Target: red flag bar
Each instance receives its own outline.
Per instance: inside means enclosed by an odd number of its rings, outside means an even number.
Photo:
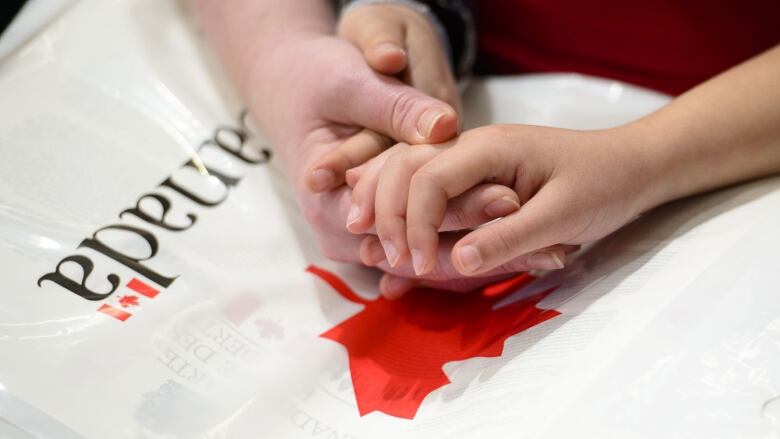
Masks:
[[[159,294],[159,290],[156,289],[148,285],[135,277],[128,282],[127,287],[131,289],[139,294],[144,296],[148,298],[155,298]]]
[[[123,310],[119,309],[107,304],[103,304],[96,310],[124,322],[125,321],[132,316],[132,314]]]

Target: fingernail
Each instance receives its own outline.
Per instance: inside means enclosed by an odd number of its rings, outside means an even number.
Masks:
[[[410,250],[412,261],[413,267],[416,275],[421,276],[425,267],[425,260],[423,256],[422,252],[416,249],[412,249]]]
[[[359,220],[360,216],[360,210],[359,206],[355,204],[351,204],[347,219],[346,227],[349,229],[351,225],[352,225]]]
[[[395,267],[398,262],[400,256],[395,246],[389,241],[382,241],[382,246],[384,250],[387,257],[388,262],[391,267]]]
[[[473,272],[480,268],[482,264],[482,259],[480,254],[477,248],[471,245],[465,245],[459,249],[458,253],[458,257],[463,268],[468,272]]]
[[[435,126],[439,119],[441,119],[445,114],[442,110],[431,109],[426,111],[425,111],[418,121],[418,135],[426,139],[430,137]]]
[[[518,210],[520,206],[515,200],[508,196],[505,196],[490,203],[485,207],[484,212],[488,217],[495,218],[505,216]]]
[[[316,169],[311,174],[311,182],[314,190],[318,190],[319,191],[327,189],[333,185],[335,181],[335,174],[333,171],[325,169]]]
[[[560,269],[564,267],[564,263],[557,254],[549,252],[541,252],[533,254],[529,257],[528,261],[528,265],[532,267],[537,269],[552,270]]]
[[[407,54],[404,49],[397,45],[389,42],[383,42],[376,46],[376,50],[382,52],[397,52],[403,55]]]

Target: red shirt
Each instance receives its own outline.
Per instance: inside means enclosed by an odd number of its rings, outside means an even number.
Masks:
[[[479,41],[478,71],[499,74],[530,72],[576,72],[621,80],[676,95],[737,64],[780,43],[780,0],[701,0],[648,0],[642,1],[612,0],[477,0],[475,10]]]

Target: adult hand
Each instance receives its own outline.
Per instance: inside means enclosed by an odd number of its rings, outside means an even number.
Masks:
[[[256,61],[247,78],[248,105],[268,140],[274,147],[294,188],[304,214],[314,230],[320,249],[331,259],[358,262],[360,238],[347,232],[345,227],[349,207],[350,189],[344,186],[318,193],[309,191],[304,183],[313,176],[308,171],[312,163],[354,136],[362,126],[395,137],[418,142],[445,140],[453,136],[457,128],[457,116],[452,107],[392,78],[376,73],[366,64],[360,51],[346,41],[333,36],[305,34],[289,37],[267,56]],[[459,217],[450,223],[457,228],[475,226],[486,220],[484,209],[494,201],[508,197],[513,200],[498,212],[499,216],[508,213],[507,208],[516,208],[518,204],[511,190],[487,187],[464,200],[461,206],[468,206],[465,211],[478,213],[476,218],[455,207],[451,215]],[[331,180],[336,176],[325,174],[313,178]]]
[[[460,113],[460,96],[440,36],[431,21],[417,9],[403,4],[364,4],[349,8],[340,19],[337,31],[338,35],[356,46],[363,54],[368,65],[380,74],[393,75],[420,91],[450,105]],[[311,191],[320,192],[342,185],[346,171],[364,163],[395,143],[389,138],[370,130],[365,130],[322,157],[310,169],[307,182]],[[439,141],[448,140],[440,137]]]

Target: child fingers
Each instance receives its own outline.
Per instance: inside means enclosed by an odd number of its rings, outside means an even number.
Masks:
[[[481,184],[450,201],[448,205],[440,232],[447,232],[474,228],[494,219],[508,215],[521,208],[519,198],[513,190],[505,186],[492,184]],[[362,262],[369,266],[376,266],[386,258],[378,237],[374,235],[367,235],[363,240],[360,253]],[[580,246],[565,246],[566,253],[578,250]],[[449,250],[443,254],[445,262],[449,262]],[[450,247],[455,243],[451,241]]]
[[[361,50],[370,67],[380,73],[394,75],[402,71],[407,67],[406,38],[406,26],[402,17],[396,14],[388,14],[388,5],[367,5],[353,8],[342,19],[339,24],[338,35],[351,42]]]
[[[347,219],[346,226],[347,230],[353,233],[360,234],[367,233],[374,224],[375,212],[375,201],[378,183],[381,172],[388,158],[392,155],[410,147],[406,144],[398,144],[393,147],[386,150],[357,169],[360,169],[360,177],[355,183],[352,191],[351,202]]]
[[[389,274],[404,278],[412,278],[419,281],[444,282],[453,279],[461,279],[465,277],[458,272],[452,265],[450,261],[450,254],[454,245],[465,234],[461,233],[442,233],[439,246],[437,250],[437,258],[440,263],[436,264],[434,268],[423,276],[417,276],[411,264],[404,264],[391,267],[385,258],[382,250],[377,251],[376,246],[372,241],[372,237],[366,238],[361,246],[361,259],[364,263],[371,262],[379,268]]]
[[[406,258],[408,251],[406,241],[406,212],[410,181],[416,170],[440,152],[443,147],[430,145],[417,145],[398,152],[390,156],[385,163],[378,181],[375,199],[375,225],[377,234],[385,250],[386,255],[391,267],[395,267]],[[443,215],[446,204],[441,206]],[[413,261],[416,255],[412,253]]]
[[[440,154],[437,158],[424,165],[411,178],[408,191],[408,208],[406,214],[407,236],[410,252],[413,256],[413,261],[418,276],[427,273],[435,267],[438,232],[443,222],[447,204],[450,199],[460,195],[486,180],[490,180],[494,173],[502,171],[499,155],[490,150],[488,145],[484,148],[465,147],[457,145]]]
[[[450,200],[449,200],[443,221],[438,231],[452,231],[475,228],[489,221],[511,214],[520,208],[520,200],[515,191],[506,186],[502,185],[483,183]]]
[[[482,184],[453,199],[448,203],[443,222],[439,230],[441,232],[448,232],[474,228],[496,219],[510,214],[518,209],[520,205],[519,197],[513,190],[503,185],[489,184]],[[356,168],[350,169],[348,173],[348,184],[354,188],[362,171],[368,165],[363,165]],[[370,233],[370,230],[362,230],[356,233]]]
[[[392,141],[388,138],[368,129],[364,129],[353,136],[323,157],[313,165],[307,174],[306,183],[308,188],[314,192],[323,192],[338,186],[344,183],[347,170],[363,164],[380,153],[391,145]]]

